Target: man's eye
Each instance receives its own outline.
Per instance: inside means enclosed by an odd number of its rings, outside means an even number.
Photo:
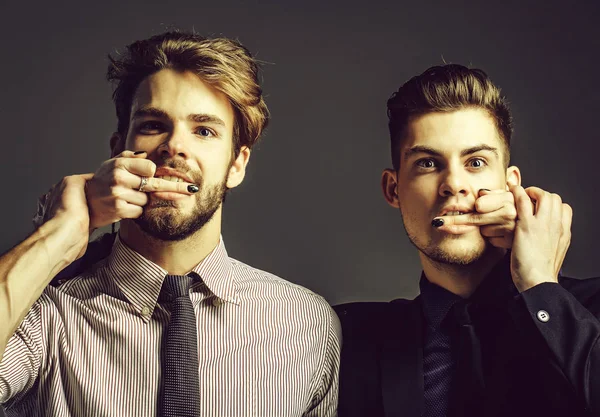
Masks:
[[[215,136],[211,129],[206,128],[202,127],[197,129],[197,133],[198,135],[206,137]]]
[[[149,122],[144,122],[139,125],[138,130],[140,133],[147,134],[154,134],[160,132],[162,129],[162,124],[158,122],[152,121],[147,121]]]
[[[422,168],[430,169],[436,167],[436,162],[432,159],[429,158],[425,159],[417,160],[416,165]]]
[[[468,164],[473,168],[481,168],[485,166],[486,164],[484,160],[479,158],[475,158],[475,159],[470,160]]]

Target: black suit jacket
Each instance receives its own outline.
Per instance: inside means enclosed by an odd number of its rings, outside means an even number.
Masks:
[[[500,285],[512,284],[507,265],[501,271],[505,281],[486,279],[482,285],[488,297],[487,308],[491,313],[485,323],[479,326],[485,387],[483,396],[484,416],[562,416],[600,416],[600,278],[583,280],[561,277],[558,284],[541,284],[517,296],[495,297]],[[417,417],[423,413],[423,318],[420,297],[413,300],[398,299],[388,303],[351,303],[334,307],[342,323],[343,345],[341,357],[339,417],[363,416],[376,417]],[[550,318],[547,322],[540,320],[537,313],[541,310],[547,311]]]

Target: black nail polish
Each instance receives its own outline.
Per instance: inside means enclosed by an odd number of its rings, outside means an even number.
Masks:
[[[191,184],[190,186],[189,184],[187,188],[188,192],[195,193],[199,191],[199,187],[197,185]]]
[[[432,220],[432,226],[436,227],[436,228],[440,227],[444,224],[444,220],[440,218],[436,218]]]
[[[146,152],[144,151],[137,151],[133,153],[135,154],[133,155],[138,155]]]

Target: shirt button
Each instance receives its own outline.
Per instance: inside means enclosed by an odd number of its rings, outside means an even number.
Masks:
[[[141,314],[144,316],[149,316],[151,314],[151,310],[150,309],[148,306],[144,306],[141,311]]]
[[[537,317],[539,321],[544,323],[549,321],[550,317],[548,313],[544,310],[539,310],[537,313]]]
[[[223,303],[221,299],[217,298],[216,298],[214,299],[213,299],[212,303],[214,307],[218,307],[222,305]]]

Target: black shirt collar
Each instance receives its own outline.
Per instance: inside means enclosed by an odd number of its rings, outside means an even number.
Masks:
[[[429,281],[423,272],[422,273],[419,286],[420,288],[423,310],[424,317],[428,325],[434,329],[438,329],[452,307],[457,302],[461,300],[460,296],[454,294],[442,287]]]
[[[502,258],[482,282],[474,293],[464,302],[469,304],[469,311],[473,314],[478,315],[481,311],[484,315],[486,310],[494,310],[501,306],[505,305],[507,301],[519,294],[512,281],[510,270],[510,251],[503,259]],[[461,297],[452,293],[436,284],[430,282],[423,272],[420,281],[420,288],[423,312],[426,323],[434,329],[438,329],[455,303],[463,301]]]

